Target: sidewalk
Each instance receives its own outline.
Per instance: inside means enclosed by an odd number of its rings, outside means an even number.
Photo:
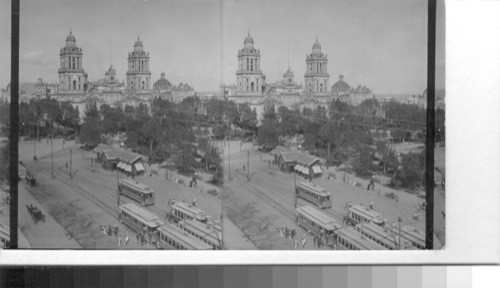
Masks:
[[[224,245],[226,250],[257,250],[258,248],[251,241],[247,239],[241,231],[228,217],[224,217],[224,225],[223,229],[224,233]]]
[[[82,247],[73,238],[69,237],[66,231],[44,208],[26,189],[22,180],[19,184],[19,200],[18,204],[19,226],[21,233],[26,241],[19,241],[19,248],[23,249],[34,247],[44,249],[81,249]],[[31,204],[38,207],[46,217],[46,221],[35,224],[31,218],[26,206]]]

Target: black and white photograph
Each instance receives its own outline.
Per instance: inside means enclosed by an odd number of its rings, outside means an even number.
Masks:
[[[0,179],[1,183],[0,234],[3,248],[9,248],[9,203],[12,193],[18,193],[18,249],[52,249],[135,250],[142,249],[215,250],[418,250],[446,248],[445,25],[445,1],[437,1],[435,45],[429,45],[428,0],[308,0],[167,0],[44,1],[26,0],[21,1],[19,57],[19,127],[12,127],[9,122],[11,100],[10,53],[0,53],[1,124]],[[9,191],[9,129],[18,129],[18,191]],[[10,2],[0,2],[0,50],[10,51]],[[432,146],[428,140],[428,109],[434,117]],[[429,80],[429,50],[435,54],[432,85]],[[433,107],[428,107],[428,85],[432,86]],[[428,151],[433,150],[434,165],[426,165]],[[427,223],[432,223],[432,240],[428,238]],[[430,166],[434,183],[427,184]],[[432,184],[434,197],[426,197]]]

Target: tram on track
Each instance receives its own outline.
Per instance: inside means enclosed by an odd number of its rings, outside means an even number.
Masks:
[[[308,206],[303,206],[296,209],[296,214],[295,216],[297,225],[301,226],[313,235],[317,237],[322,245],[331,246],[335,244],[336,240],[336,236],[335,232],[342,227],[337,221],[327,214],[310,205],[306,205]]]
[[[296,190],[297,196],[305,200],[310,202],[323,209],[332,207],[332,194],[324,188],[309,182],[303,182],[299,182],[296,186]]]
[[[399,228],[399,222],[395,222],[387,225],[386,226],[391,232],[397,235],[401,235],[401,237],[409,241],[417,248],[423,250],[427,249],[426,248],[425,233],[413,227],[408,225],[404,225]]]
[[[336,249],[339,250],[386,250],[385,247],[375,242],[369,240],[364,236],[358,233],[350,228],[343,228],[336,231],[337,241]]]
[[[158,216],[152,214],[148,211],[141,207],[140,207],[133,203],[128,203],[119,206],[118,210],[119,212],[118,216],[118,220],[123,223],[129,227],[134,231],[141,234],[143,238],[146,242],[155,243],[157,240],[157,228],[165,224],[159,218]]]
[[[207,223],[205,224],[193,219],[194,220],[186,220],[179,222],[179,227],[186,232],[194,237],[199,239],[209,245],[215,250],[221,250],[223,245],[222,240],[222,233],[217,229],[211,225]]]
[[[355,205],[348,207],[347,214],[343,219],[347,224],[356,225],[360,223],[372,222],[373,223],[380,226],[384,226],[385,222],[383,215],[374,210],[368,208],[361,205]]]
[[[359,234],[372,241],[390,250],[416,250],[417,248],[409,241],[392,232],[388,229],[375,224],[371,223],[364,222],[357,225],[353,229],[359,233]]]
[[[166,224],[157,228],[158,236],[157,247],[161,249],[191,250],[210,250],[214,248],[212,246],[197,238],[189,234],[185,231],[178,227],[171,224]]]
[[[127,196],[127,197],[136,201],[144,206],[149,205],[154,205],[155,201],[155,196],[154,191],[148,186],[144,184],[138,182],[131,179],[121,179],[119,182],[118,189],[121,194]]]
[[[10,230],[2,225],[0,225],[0,249],[6,249],[10,248]]]
[[[185,202],[174,202],[171,206],[170,215],[171,219],[177,222],[184,220],[190,220],[194,219],[200,222],[205,223],[207,222],[209,217],[206,212],[192,205]]]

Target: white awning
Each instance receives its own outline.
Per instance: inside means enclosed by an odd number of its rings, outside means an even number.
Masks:
[[[312,167],[314,174],[322,174],[322,172],[321,168],[317,165],[316,165]]]
[[[133,171],[131,170],[131,166],[127,164],[124,165],[124,170],[128,172],[129,172]]]
[[[301,169],[302,166],[298,164],[294,167],[295,172],[296,171],[301,171],[302,167]]]
[[[117,168],[123,169],[122,166],[122,164],[124,163],[120,162],[117,164]]]
[[[138,172],[143,171],[145,170],[143,164],[139,162],[134,164],[136,169]]]

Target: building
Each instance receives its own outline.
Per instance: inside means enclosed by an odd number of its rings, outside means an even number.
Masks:
[[[305,93],[310,94],[324,94],[328,93],[330,89],[329,85],[328,62],[327,54],[323,54],[321,50],[321,45],[316,38],[316,41],[313,45],[312,49],[312,53],[306,56],[306,72],[304,76]]]
[[[145,52],[143,49],[143,44],[138,35],[137,41],[134,44],[134,51],[128,54],[128,70],[126,74],[127,89],[129,90],[141,92],[149,92],[151,89],[151,82],[150,84],[151,73],[149,69],[149,52]]]
[[[265,81],[265,77],[260,68],[260,50],[254,48],[254,41],[249,32],[248,35],[244,40],[244,47],[238,51],[238,69],[236,72],[237,88],[236,93],[240,95],[248,94],[252,94],[256,95],[264,93],[266,84]]]
[[[171,91],[173,86],[172,83],[165,78],[165,74],[163,71],[161,74],[161,78],[154,83],[153,88],[156,91],[162,92],[163,91]]]
[[[87,89],[87,75],[84,70],[82,62],[83,54],[82,48],[76,47],[76,39],[71,30],[66,39],[66,45],[60,49],[60,67],[58,71],[59,77],[59,94],[80,94],[84,94]]]
[[[348,83],[344,81],[344,77],[342,74],[339,76],[339,80],[332,86],[331,91],[334,95],[338,96],[349,95],[351,91],[351,87]]]
[[[57,93],[58,93],[58,85],[56,84],[51,84],[44,82],[42,78],[38,78],[36,83],[35,81],[35,97],[38,98],[50,98],[52,94],[53,95]]]

